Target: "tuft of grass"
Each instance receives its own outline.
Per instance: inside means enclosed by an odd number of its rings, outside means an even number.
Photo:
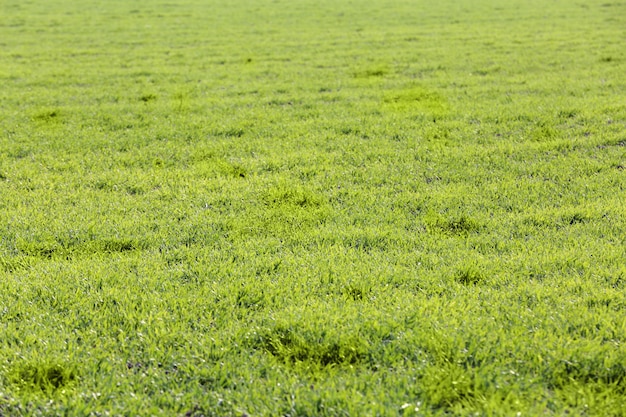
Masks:
[[[247,285],[239,289],[236,293],[235,298],[235,302],[236,306],[242,308],[250,310],[255,310],[259,309],[263,307],[266,301],[265,296],[263,289],[256,286],[251,285]]]
[[[386,93],[384,97],[383,102],[387,107],[396,111],[422,111],[436,115],[441,116],[445,115],[449,109],[448,101],[441,92],[422,86],[410,86],[400,90],[393,90]]]
[[[144,94],[139,97],[139,100],[145,103],[151,102],[156,100],[157,98],[158,97],[154,94],[148,93],[149,94]]]
[[[289,206],[303,208],[316,208],[322,206],[324,203],[324,198],[319,194],[296,183],[288,183],[284,182],[271,187],[265,192],[264,200],[268,205],[277,207],[284,206]]]
[[[50,109],[52,110],[47,110],[41,111],[37,113],[33,116],[33,120],[43,122],[51,122],[55,121],[59,119],[61,115],[61,111],[58,109]]]
[[[21,254],[32,257],[49,259],[50,258],[57,253],[62,249],[58,242],[54,240],[43,239],[41,240],[22,240],[17,244],[17,248]]]
[[[236,163],[232,163],[224,162],[217,165],[217,170],[223,175],[227,177],[237,178],[242,179],[248,177],[248,170],[243,165]]]
[[[354,72],[353,75],[356,79],[357,78],[383,77],[389,73],[389,68],[385,65],[376,66],[360,70]]]
[[[361,301],[367,298],[371,290],[368,286],[361,284],[354,283],[350,283],[344,287],[344,293],[347,298],[356,301]]]
[[[608,275],[605,280],[608,285],[615,289],[619,289],[626,288],[626,267],[622,267],[621,270],[617,271],[612,274]]]
[[[484,274],[478,266],[474,264],[470,264],[463,267],[458,270],[455,277],[456,281],[464,285],[475,285],[485,280]]]
[[[452,235],[465,235],[480,230],[479,223],[471,217],[464,215],[460,215],[458,216],[446,217],[438,216],[433,219],[429,219],[431,229],[440,233]]]
[[[0,268],[9,273],[13,273],[21,270],[30,268],[34,263],[32,256],[20,256],[0,255]]]
[[[481,394],[477,390],[475,379],[470,370],[464,368],[454,363],[437,366],[431,366],[426,369],[420,381],[421,390],[429,406],[435,409],[452,409],[457,404],[471,402]]]
[[[139,242],[134,239],[128,238],[110,238],[97,241],[96,245],[102,252],[109,253],[119,253],[123,252],[132,251],[145,248],[145,244]]]
[[[217,130],[213,132],[214,135],[220,137],[218,136],[229,138],[241,138],[246,132],[244,128],[238,127],[228,127],[223,129]]]
[[[588,214],[583,212],[573,212],[565,214],[561,217],[561,222],[567,225],[574,225],[589,222],[590,218]]]
[[[365,340],[356,334],[342,334],[331,328],[311,328],[308,324],[300,325],[290,325],[279,324],[257,333],[253,345],[264,350],[282,362],[295,365],[300,364],[307,366],[321,367],[349,365],[355,365],[366,360],[368,356],[369,346]]]
[[[50,393],[60,389],[70,387],[78,381],[79,375],[73,364],[52,362],[38,362],[36,363],[20,363],[15,365],[9,375],[9,382],[23,390],[37,393],[38,392]]]

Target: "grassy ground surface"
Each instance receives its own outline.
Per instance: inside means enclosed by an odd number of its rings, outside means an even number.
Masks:
[[[453,0],[146,1],[2,0],[0,10],[0,415],[311,416],[559,415],[626,416],[626,49],[626,3],[619,1]]]

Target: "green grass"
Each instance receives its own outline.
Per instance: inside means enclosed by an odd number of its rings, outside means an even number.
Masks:
[[[74,2],[59,0],[22,2],[7,0],[0,4],[0,409],[0,416],[66,415],[249,416],[626,415],[626,176],[626,3],[601,1],[469,0],[274,1]]]

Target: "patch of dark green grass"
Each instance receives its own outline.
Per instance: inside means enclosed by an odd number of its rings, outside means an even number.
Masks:
[[[466,235],[480,230],[480,224],[472,218],[466,215],[461,215],[450,217],[438,216],[433,219],[429,220],[430,228],[443,234],[458,235]]]
[[[28,362],[26,363],[19,363],[14,366],[9,375],[9,382],[23,390],[34,392],[42,392],[49,393],[70,386],[78,381],[79,375],[76,369],[72,364],[51,362]]]
[[[590,219],[588,215],[586,213],[580,212],[573,212],[563,215],[561,218],[561,222],[567,225],[574,225],[582,223],[586,223]]]
[[[607,275],[605,279],[606,284],[615,289],[621,289],[626,288],[626,266],[621,269],[613,274]]]
[[[362,134],[359,128],[348,126],[344,126],[339,129],[339,133],[346,136],[350,135],[361,136]]]
[[[46,110],[36,113],[33,117],[34,120],[44,122],[51,122],[57,120],[61,115],[61,111],[57,109],[52,109],[54,110]]]
[[[485,276],[481,270],[477,265],[472,264],[463,267],[457,271],[455,278],[456,281],[464,285],[475,285],[480,283],[485,280]]]
[[[179,282],[185,285],[199,285],[202,281],[200,275],[197,271],[193,270],[183,270],[177,272],[174,276]]]
[[[356,78],[384,77],[389,71],[386,66],[378,66],[374,67],[365,69],[354,72],[353,75]]]
[[[145,103],[151,102],[156,100],[157,98],[158,97],[154,94],[148,93],[150,94],[144,94],[139,97],[139,100]]]
[[[12,146],[5,150],[6,153],[9,158],[20,159],[26,158],[28,156],[32,155],[32,150],[29,148],[22,146]]]
[[[357,283],[350,283],[344,287],[343,291],[345,296],[349,299],[355,301],[362,301],[368,297],[371,290],[371,288],[363,284]]]
[[[377,233],[374,231],[359,231],[346,235],[342,240],[345,245],[365,252],[376,250],[384,251],[390,248],[394,242],[385,234]]]
[[[235,163],[224,163],[219,165],[218,169],[223,175],[234,178],[238,178],[242,179],[248,177],[248,170],[242,165]]]
[[[265,295],[263,289],[253,285],[245,285],[240,288],[236,293],[235,298],[235,305],[240,308],[251,310],[255,310],[259,309],[263,307],[265,303]]]
[[[571,119],[576,117],[579,112],[577,110],[571,109],[564,109],[566,110],[561,110],[557,112],[557,117],[561,119]]]
[[[246,132],[243,128],[235,127],[230,127],[221,130],[217,130],[212,133],[216,136],[220,136],[228,138],[239,138],[243,136]]]
[[[341,334],[332,329],[317,328],[312,329],[307,325],[302,327],[296,326],[277,325],[256,335],[254,346],[261,348],[282,362],[289,364],[303,363],[309,365],[324,367],[328,366],[355,365],[367,359],[369,349],[368,343],[357,335]]]
[[[49,259],[58,252],[62,249],[58,242],[50,240],[23,240],[18,243],[17,247],[20,252],[21,253],[27,256]]]
[[[125,252],[132,251],[145,248],[145,244],[141,243],[134,239],[130,238],[108,238],[96,241],[96,247],[103,252],[108,253],[120,253]]]

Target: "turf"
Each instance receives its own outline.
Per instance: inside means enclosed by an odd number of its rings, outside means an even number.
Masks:
[[[251,416],[626,415],[626,212],[624,195],[626,180],[626,3],[601,1],[475,0],[263,1],[23,1],[3,0],[0,9],[0,415],[141,416]]]

